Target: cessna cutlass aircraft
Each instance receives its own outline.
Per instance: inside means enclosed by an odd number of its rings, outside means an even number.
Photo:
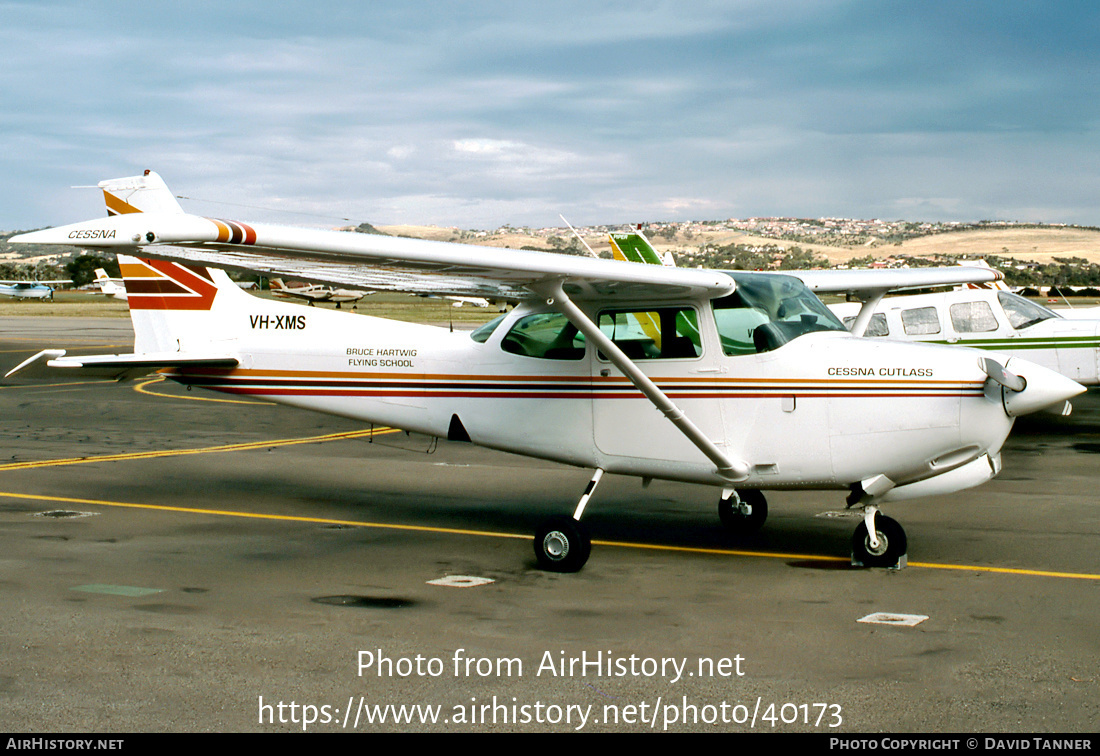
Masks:
[[[595,474],[572,514],[553,517],[536,530],[535,553],[543,568],[578,571],[589,557],[590,539],[580,518],[604,472],[712,485],[718,489],[721,520],[735,532],[761,526],[768,510],[761,489],[822,489],[847,491],[847,503],[865,514],[853,538],[853,561],[867,566],[903,563],[907,540],[900,525],[877,511],[884,502],[956,491],[988,481],[1001,469],[999,452],[1016,416],[1065,402],[1084,388],[1057,373],[1016,358],[1002,362],[975,350],[854,338],[799,279],[778,275],[682,269],[572,256],[210,219],[184,213],[157,174],[101,182],[110,217],[21,235],[14,242],[75,244],[118,252],[136,336],[133,354],[66,357],[63,350],[45,350],[11,371],[32,377],[59,372],[125,379],[157,370],[182,384],[241,394],[588,468]],[[470,333],[253,298],[235,286],[224,272],[207,265],[383,290],[513,301],[515,309]],[[859,279],[865,287],[994,280],[999,273],[974,269],[867,272]]]

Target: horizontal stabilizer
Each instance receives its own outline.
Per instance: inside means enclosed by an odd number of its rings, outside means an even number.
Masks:
[[[235,356],[220,354],[185,354],[176,352],[111,355],[65,356],[65,350],[55,349],[42,351],[20,364],[5,375],[5,379],[32,380],[46,380],[67,377],[75,377],[121,381],[129,380],[167,368],[207,367],[232,368],[240,364]]]

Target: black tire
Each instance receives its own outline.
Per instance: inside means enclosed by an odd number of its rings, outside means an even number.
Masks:
[[[904,530],[898,522],[880,513],[875,515],[875,530],[880,543],[879,548],[872,550],[869,544],[869,536],[865,521],[861,522],[854,532],[852,544],[852,561],[867,567],[895,567],[907,552],[907,538]]]
[[[761,491],[753,489],[737,490],[738,495],[743,503],[749,505],[752,511],[748,514],[743,513],[740,508],[734,506],[731,499],[722,499],[719,503],[719,517],[724,527],[731,533],[735,535],[747,535],[757,532],[765,523],[768,513],[766,498]]]
[[[557,572],[577,572],[585,565],[591,553],[591,543],[587,530],[581,523],[566,515],[559,515],[546,520],[535,532],[534,550],[539,566],[545,570]]]

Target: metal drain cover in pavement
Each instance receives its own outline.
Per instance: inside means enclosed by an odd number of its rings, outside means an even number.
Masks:
[[[51,510],[37,513],[32,516],[40,517],[63,518],[78,518],[94,516],[100,514],[96,512],[88,512],[68,510]]]

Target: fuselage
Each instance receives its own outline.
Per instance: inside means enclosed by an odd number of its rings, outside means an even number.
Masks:
[[[220,331],[216,346],[236,352],[242,365],[234,370],[178,370],[171,376],[182,382],[443,437],[469,439],[479,445],[614,473],[722,485],[714,466],[594,346],[562,324],[561,316],[544,303],[523,305],[473,334],[261,299],[231,292],[232,307],[214,307]],[[839,328],[806,332],[763,351],[733,335],[730,310],[718,314],[709,300],[581,305],[707,436],[732,457],[747,461],[751,473],[739,486],[762,488],[843,488],[880,473],[900,485],[932,477],[987,455],[995,458],[1012,425],[972,350],[854,338]],[[663,340],[653,337],[664,323]]]

